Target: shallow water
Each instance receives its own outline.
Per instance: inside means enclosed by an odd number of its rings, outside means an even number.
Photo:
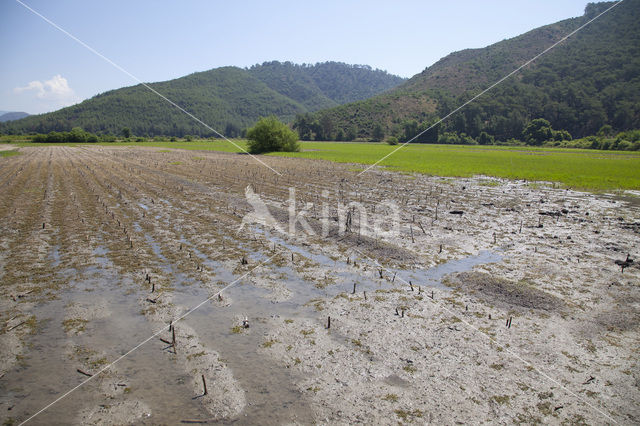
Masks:
[[[480,264],[499,261],[499,254],[487,252],[443,264],[428,270],[397,270],[395,285],[387,279],[379,279],[373,261],[358,258],[358,264],[369,266],[367,274],[347,263],[287,242],[278,237],[263,233],[269,241],[332,271],[336,282],[323,287],[306,280],[290,266],[265,265],[261,266],[279,279],[293,295],[287,301],[273,302],[270,298],[270,290],[259,288],[225,268],[222,263],[209,258],[186,239],[180,239],[202,264],[215,273],[210,285],[192,285],[197,282],[184,274],[162,254],[162,246],[148,233],[144,237],[157,259],[156,264],[172,282],[172,303],[184,312],[217,294],[221,283],[238,282],[223,293],[233,304],[224,308],[214,303],[206,303],[182,320],[197,333],[200,343],[220,354],[245,392],[247,405],[240,416],[227,422],[245,424],[279,424],[288,422],[313,423],[308,403],[295,385],[299,380],[296,372],[281,365],[259,350],[269,331],[271,319],[317,319],[318,313],[305,303],[314,298],[330,298],[342,292],[351,292],[356,282],[358,292],[405,285],[402,280],[418,285],[444,288],[441,279],[449,273],[467,271]],[[96,350],[110,362],[153,334],[161,324],[151,323],[141,312],[140,298],[147,294],[130,279],[120,276],[108,257],[109,250],[99,245],[93,252],[94,264],[87,266],[55,300],[34,307],[33,313],[43,320],[41,329],[27,341],[31,347],[21,365],[9,371],[0,384],[1,393],[0,406],[9,416],[24,419],[86,379],[76,369],[89,369],[71,355],[77,346]],[[116,378],[130,390],[125,399],[143,400],[151,409],[150,423],[177,423],[184,419],[205,419],[210,416],[194,397],[189,384],[191,379],[164,349],[165,345],[157,339],[153,339],[115,365]],[[34,424],[48,424],[64,419],[73,420],[81,409],[114,402],[97,396],[102,377],[96,377],[85,385],[88,392],[77,391],[35,419]],[[102,303],[109,310],[109,315],[91,320],[81,335],[66,334],[61,326],[69,303],[90,307]],[[246,315],[251,327],[239,335],[230,330]],[[56,247],[49,258],[52,264],[60,265],[60,254]],[[260,262],[269,258],[265,254],[253,252],[251,258]],[[78,274],[63,270],[59,273],[68,277]]]

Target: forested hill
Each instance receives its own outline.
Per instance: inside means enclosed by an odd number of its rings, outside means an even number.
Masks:
[[[301,65],[285,62],[272,61],[251,67],[248,71],[272,89],[298,102],[311,111],[316,111],[322,109],[369,98],[401,84],[405,79],[392,75],[380,70],[374,70],[370,67],[365,65],[349,65],[337,62],[326,62],[313,65],[305,64]]]
[[[7,121],[16,120],[29,116],[29,114],[25,112],[10,112],[0,111],[0,122],[5,122]]]
[[[405,79],[362,65],[351,65],[335,62],[318,63],[314,65],[270,62],[245,69],[230,66],[197,73],[173,80],[148,84],[212,127],[228,136],[235,137],[262,116],[275,115],[286,121],[291,121],[296,115],[363,99],[381,93],[402,83]],[[212,136],[211,132],[140,84],[103,93],[76,105],[50,113],[32,116],[0,125],[0,131],[8,133],[67,131],[74,127],[81,127],[89,132],[117,134],[124,128],[129,128],[134,135],[148,136],[159,135],[178,136],[191,135]]]
[[[483,131],[498,139],[521,138],[524,127],[533,119],[546,118],[556,130],[566,130],[574,137],[596,134],[606,123],[618,131],[640,127],[640,0],[624,0],[613,9],[547,53],[516,75],[505,81],[421,138],[420,142],[434,142],[446,132],[463,133],[477,139]],[[296,123],[299,132],[307,137],[325,139],[348,134],[378,139],[392,135],[407,140],[525,62],[611,6],[612,2],[587,4],[584,15],[535,29],[519,36],[481,49],[469,49],[450,54],[395,89],[367,100],[340,106],[311,115],[298,116]]]

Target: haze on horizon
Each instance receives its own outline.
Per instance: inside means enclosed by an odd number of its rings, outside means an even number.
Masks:
[[[587,0],[539,1],[487,1],[432,2],[406,1],[392,4],[384,1],[324,2],[311,4],[288,1],[215,4],[203,1],[180,3],[143,1],[135,2],[114,1],[105,3],[82,2],[78,0],[56,3],[39,0],[24,0],[28,5],[142,80],[148,82],[168,80],[196,72],[229,65],[245,67],[271,60],[311,63],[330,61],[369,65],[404,77],[411,77],[453,51],[483,47],[543,25],[582,15]],[[51,111],[76,103],[105,91],[132,85],[136,82],[13,0],[0,2],[0,51],[4,59],[0,71],[0,110],[39,113]]]

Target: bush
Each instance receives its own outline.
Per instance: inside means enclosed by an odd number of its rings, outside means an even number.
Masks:
[[[94,134],[85,131],[79,127],[75,127],[69,132],[57,132],[53,131],[46,134],[37,134],[32,138],[32,142],[60,143],[73,142],[98,142],[98,137]]]
[[[398,143],[398,139],[396,137],[392,136],[391,136],[386,139],[386,143],[390,145],[397,145]]]
[[[438,136],[438,144],[446,144],[469,145],[475,145],[478,143],[474,139],[464,133],[458,134],[455,132],[444,132]]]
[[[480,134],[477,141],[479,145],[492,145],[494,142],[494,137],[483,131]]]
[[[297,133],[281,122],[275,116],[271,116],[266,118],[261,118],[253,127],[248,130],[246,135],[248,140],[248,151],[253,154],[269,152],[296,152],[300,150]]]
[[[623,140],[619,142],[618,143],[616,147],[617,150],[622,150],[627,151],[632,150],[632,143],[631,143],[627,141]]]
[[[550,124],[548,120],[540,118],[531,121],[526,125],[522,133],[524,140],[530,145],[542,145],[543,142],[551,140],[553,138],[552,129]]]

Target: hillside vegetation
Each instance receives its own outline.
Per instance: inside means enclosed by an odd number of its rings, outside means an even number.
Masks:
[[[25,112],[6,112],[2,111],[1,113],[0,111],[0,122],[4,122],[9,121],[16,120],[29,116],[29,114]]]
[[[640,127],[640,0],[626,0],[619,5],[512,77],[505,81],[422,137],[417,142],[448,142],[448,138],[462,135],[478,140],[482,133],[499,140],[520,139],[527,124],[534,119],[543,118],[549,121],[553,129],[567,131],[569,137],[577,138],[595,134],[606,124],[616,132]],[[535,29],[519,36],[481,49],[469,49],[450,54],[397,88],[367,100],[339,106],[310,115],[299,115],[295,122],[300,134],[310,139],[333,139],[345,135],[376,140],[391,135],[406,141],[533,57],[613,4],[613,2],[587,4],[584,15]]]
[[[364,99],[389,89],[401,83],[404,79],[366,66],[329,62],[312,65],[298,65],[290,63],[267,62],[247,69],[224,67],[196,73],[170,81],[153,83],[149,85],[215,129],[231,137],[238,136],[261,117],[274,115],[283,120],[290,121],[298,114],[335,106],[343,103]],[[210,136],[214,134],[140,84],[103,93],[79,104],[50,113],[33,116],[0,125],[2,133],[17,133],[34,132],[41,133],[69,131],[75,127],[80,127],[89,132],[119,134],[123,128],[129,128],[132,134],[142,136],[166,135],[173,136],[195,135]]]

